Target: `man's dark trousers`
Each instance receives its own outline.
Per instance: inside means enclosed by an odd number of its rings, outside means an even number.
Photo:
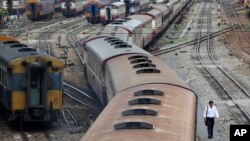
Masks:
[[[206,119],[207,123],[208,135],[210,137],[214,136],[213,135],[214,119],[214,118],[207,117]]]

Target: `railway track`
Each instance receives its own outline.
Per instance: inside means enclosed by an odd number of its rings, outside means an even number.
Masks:
[[[65,82],[63,83],[64,89],[64,93],[71,98],[81,104],[87,107],[96,113],[97,116],[101,111],[103,108],[103,106],[95,99],[91,96],[80,90],[69,84]],[[67,25],[65,24],[66,25],[56,27],[51,30],[48,31],[40,34],[38,38],[38,44],[37,48],[40,50],[47,51],[45,52],[49,55],[52,55],[50,49],[51,51],[51,46],[48,40],[51,34],[60,28],[62,28],[73,23],[68,23]],[[72,46],[79,57],[81,61],[82,64],[84,64],[84,61],[80,53],[77,48],[79,48],[81,45],[80,41],[77,39],[76,34],[75,32],[79,33],[79,30],[74,30],[69,34],[67,34],[67,39]],[[78,21],[76,22],[82,22],[82,20]],[[87,25],[86,26],[87,28]],[[39,43],[40,42],[42,43]]]
[[[57,31],[58,29],[63,28],[73,23],[83,22],[85,20],[83,19],[77,19],[79,20],[69,22],[65,24],[54,26],[54,27],[49,29],[45,31],[40,34],[39,35],[37,39],[38,43],[37,44],[37,49],[45,51],[48,55],[51,55],[51,45],[48,39],[50,38],[51,34]]]
[[[231,45],[227,44],[226,46],[238,57],[243,59],[244,60],[248,63],[250,64],[250,41],[246,31],[243,26],[234,8],[230,3],[230,1],[226,0],[221,0],[220,3],[224,9],[227,15],[227,17],[233,28],[232,34],[233,34],[237,41],[237,45]],[[236,26],[239,27],[240,30],[237,30]],[[226,38],[225,39],[228,43],[228,39]]]
[[[250,95],[248,91],[235,79],[226,71],[225,70],[222,65],[217,62],[214,58],[214,56],[211,50],[211,46],[212,42],[210,35],[211,23],[211,7],[210,9],[211,4],[210,0],[206,0],[206,5],[204,2],[204,7],[201,14],[201,23],[198,36],[198,41],[196,47],[196,54],[199,61],[199,63],[204,70],[208,73],[210,77],[214,79],[215,81],[224,92],[235,104],[243,114],[249,122],[250,120],[250,114],[249,116],[250,111],[248,107],[248,103],[250,103],[249,99]],[[201,40],[204,33],[207,38],[207,42],[201,42]],[[205,33],[204,31],[204,27],[206,31]]]
[[[65,122],[66,122],[67,125],[72,126],[78,126],[78,124],[75,117],[74,116],[70,111],[68,108],[63,108],[62,110],[62,114]]]
[[[63,83],[64,87],[64,92],[67,96],[81,104],[87,107],[93,111],[97,114],[99,114],[103,108],[103,105],[99,104],[101,103],[99,102],[95,99],[89,95],[78,89],[74,87],[69,84],[65,83]]]
[[[204,36],[201,36],[203,37],[197,38],[196,39],[183,43],[181,43],[181,44],[166,48],[163,48],[159,50],[151,52],[151,54],[154,54],[152,55],[157,56],[170,52],[180,49],[193,45],[197,44],[198,40],[200,41],[204,41],[208,40],[206,38],[208,37]],[[229,27],[222,29],[218,31],[209,33],[210,38],[213,38],[219,36],[232,30],[233,28],[234,27],[230,26]]]
[[[52,141],[52,139],[48,131],[46,130],[41,130],[43,131],[36,133],[38,132],[34,133],[29,132],[22,130],[20,132],[21,139],[24,141],[30,141],[35,139],[33,138],[36,137],[38,133],[39,135],[39,137],[44,138],[43,141],[45,139],[47,141]],[[31,135],[34,135],[34,137],[33,136]],[[37,134],[35,135],[33,134]]]

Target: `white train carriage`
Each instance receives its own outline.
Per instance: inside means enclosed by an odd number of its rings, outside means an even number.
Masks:
[[[15,14],[19,13],[19,14],[24,12],[25,8],[25,1],[23,0],[12,0],[12,13],[10,14]],[[7,0],[4,0],[2,3],[3,8],[6,9],[7,9],[8,5],[7,7]]]
[[[130,14],[133,14],[140,11],[140,0],[131,0],[130,3]]]
[[[62,2],[61,6],[62,10],[61,10],[63,15],[68,17],[69,16],[75,16],[81,14],[83,11],[84,6],[86,2],[86,0],[62,0]]]
[[[148,45],[153,39],[152,26],[152,17],[148,15],[144,15],[138,14],[140,15],[134,15],[130,16],[131,19],[135,19],[141,21],[143,23],[142,28],[142,33],[137,35],[137,36],[141,36],[142,38],[142,42],[137,42],[137,45],[141,46],[139,47],[144,47]]]
[[[162,16],[161,11],[160,11],[156,9],[153,9],[145,13],[142,13],[142,14],[151,16],[152,18],[152,30],[153,38],[157,36],[162,30]]]
[[[104,25],[105,25],[118,18],[125,18],[126,14],[126,10],[125,3],[123,2],[115,2],[109,5],[104,6],[100,11],[100,22]]]
[[[54,0],[55,2],[54,3],[55,7],[55,11],[58,12],[62,11],[61,10],[61,0]]]
[[[131,19],[130,17],[128,18],[126,19],[128,20],[116,20],[112,23],[106,26],[116,26],[121,27],[125,29],[130,33],[128,34],[127,35],[127,40],[126,40],[129,44],[133,44],[139,46],[139,47],[143,47],[143,38],[142,34],[143,24],[145,24],[141,21],[136,19]]]
[[[144,10],[148,8],[150,3],[150,0],[140,0],[140,10]]]
[[[112,95],[106,95],[108,94],[112,94],[114,91],[112,87],[112,84],[110,76],[106,68],[106,62],[116,57],[128,54],[136,54],[140,53],[145,54],[151,55],[150,54],[134,45],[128,45],[125,41],[124,43],[121,39],[114,37],[101,36],[90,40],[85,43],[84,51],[85,65],[85,74],[87,74],[87,78],[88,82],[96,93],[101,102],[105,105],[107,104],[109,100],[114,96]]]
[[[171,21],[171,15],[172,11],[169,11],[174,9],[169,9],[166,5],[158,4],[153,4],[155,5],[151,5],[150,7],[158,10],[161,11],[162,19],[162,25],[164,30],[170,23]]]
[[[40,20],[44,18],[46,18],[51,19],[53,14],[54,14],[55,7],[54,5],[54,1],[49,0],[45,0],[35,1],[35,2],[32,0],[27,0],[26,3],[26,14],[28,18],[28,19],[33,20]]]

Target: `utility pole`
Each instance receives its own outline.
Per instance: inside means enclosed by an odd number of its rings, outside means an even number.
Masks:
[[[7,0],[7,9],[9,14],[11,15],[12,13],[12,8],[13,4],[12,0]]]

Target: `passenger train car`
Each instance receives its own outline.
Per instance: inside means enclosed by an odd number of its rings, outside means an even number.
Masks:
[[[109,23],[118,18],[125,18],[126,14],[126,10],[125,3],[123,2],[115,2],[113,3],[109,4],[111,5],[105,5],[102,9],[101,7],[100,14],[100,22],[104,25],[108,24]]]
[[[117,18],[124,18],[124,16],[130,15],[143,10],[147,9],[150,3],[150,1],[148,0],[119,0],[115,1],[93,0],[89,0],[85,7],[85,17],[87,17],[88,21],[92,23],[98,23],[100,22],[105,25],[110,22]]]
[[[101,13],[100,13],[102,8],[106,7],[104,6],[107,5],[108,5],[112,2],[109,0],[89,0],[84,7],[84,13],[86,14],[84,14],[88,21],[88,22],[95,23],[99,23],[100,21]]]
[[[54,6],[55,1],[53,0],[26,0],[26,14],[28,18],[28,19],[33,20],[50,19],[51,19],[54,13],[55,9],[55,4]]]
[[[0,55],[0,103],[8,112],[10,116],[8,120],[12,121],[15,120],[19,117],[25,121],[56,121],[59,114],[62,108],[62,99],[63,95],[62,89],[63,73],[64,63],[57,59],[47,55],[37,50],[19,42],[15,39],[10,37],[4,36],[0,36],[0,46],[1,50]]]
[[[12,0],[12,13],[10,14],[14,15],[12,14],[16,15],[18,12],[20,14],[24,12],[25,10],[25,0]],[[6,9],[7,9],[8,5],[7,7],[7,0],[4,0],[2,4],[3,4],[3,8]]]
[[[84,72],[90,85],[94,90],[102,103],[107,106],[87,132],[82,139],[82,141],[176,141],[191,141],[195,140],[196,112],[196,108],[197,98],[194,92],[162,61],[142,49],[147,44],[154,40],[157,35],[161,33],[168,24],[165,23],[166,19],[169,24],[174,18],[168,19],[167,15],[174,14],[180,7],[184,7],[192,1],[190,0],[186,1],[180,1],[174,5],[170,9],[167,4],[156,5],[152,6],[152,10],[139,14],[130,16],[125,19],[119,19],[112,23],[102,28],[90,36],[88,40],[84,43],[84,55],[85,63]]]
[[[62,0],[62,6],[61,4],[62,10],[62,14],[67,17],[71,16],[75,16],[83,13],[83,9],[85,4],[86,4],[87,1],[85,0]]]
[[[55,11],[57,12],[61,12],[61,0],[54,0]]]

